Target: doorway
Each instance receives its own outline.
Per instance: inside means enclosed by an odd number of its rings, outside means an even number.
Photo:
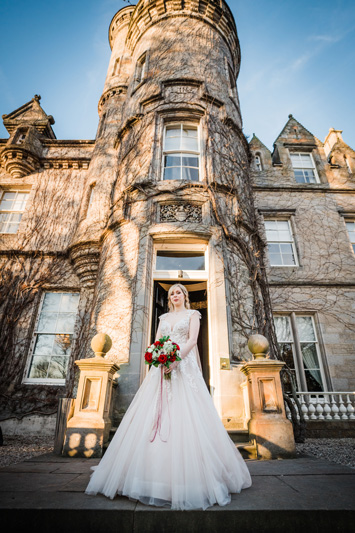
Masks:
[[[186,287],[189,293],[189,297],[191,308],[198,310],[201,314],[200,331],[198,341],[198,349],[201,361],[203,377],[209,390],[210,388],[209,348],[208,329],[208,313],[207,290],[207,281],[189,281],[184,279],[181,283]],[[171,286],[176,283],[180,283],[180,280],[154,280],[153,301],[151,337],[151,343],[154,342],[160,316],[168,311],[168,291]]]

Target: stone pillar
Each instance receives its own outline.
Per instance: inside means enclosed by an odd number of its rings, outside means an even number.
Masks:
[[[95,353],[95,357],[80,360],[75,362],[80,370],[80,376],[73,417],[68,420],[62,455],[73,457],[84,457],[88,458],[101,457],[104,444],[108,441],[109,433],[111,427],[110,410],[112,392],[113,376],[120,367],[110,361],[104,359],[105,354],[111,349],[112,342],[109,336],[104,334],[97,334],[92,340],[91,346]]]
[[[247,377],[251,417],[248,426],[250,439],[256,442],[258,459],[266,459],[290,458],[295,456],[295,445],[292,425],[286,416],[280,374],[281,369],[286,364],[280,361],[267,359],[269,344],[266,338],[260,335],[254,335],[249,338],[248,346],[253,355],[253,360],[244,364],[241,370]]]

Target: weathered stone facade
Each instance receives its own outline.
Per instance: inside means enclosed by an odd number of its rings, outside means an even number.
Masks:
[[[351,347],[354,334],[349,327],[354,306],[354,258],[342,216],[351,215],[355,176],[344,171],[344,153],[355,168],[354,152],[342,142],[337,131],[330,134],[324,146],[291,117],[276,143],[273,155],[255,136],[249,146],[244,136],[235,81],[240,65],[240,49],[234,20],[225,2],[164,2],[141,0],[138,5],[122,8],[111,20],[109,38],[112,54],[99,107],[100,123],[95,141],[57,141],[52,128],[54,120],[41,109],[38,96],[3,119],[11,137],[0,141],[0,185],[3,201],[5,192],[29,192],[18,230],[1,234],[2,297],[11,303],[3,306],[3,327],[8,339],[3,356],[1,419],[6,420],[28,416],[53,416],[59,396],[75,396],[76,381],[74,360],[90,356],[89,341],[97,332],[107,333],[114,343],[108,357],[121,365],[114,401],[114,423],[118,423],[133,397],[145,373],[142,356],[155,328],[156,309],[167,304],[156,295],[176,280],[184,282],[199,296],[192,300],[195,308],[204,309],[202,350],[204,373],[218,410],[227,428],[245,427],[241,364],[248,356],[246,341],[252,331],[274,336],[264,259],[265,239],[261,216],[292,217],[297,226],[298,268],[267,267],[274,311],[314,314],[316,318],[328,388],[348,390],[351,385],[347,358],[352,358]],[[38,325],[42,318],[45,293],[80,294],[65,379],[31,377],[32,357],[42,331]],[[296,185],[288,154],[289,144],[293,150],[313,152],[321,183]],[[158,267],[159,257],[181,260],[203,256],[204,267]],[[167,136],[181,127],[181,136],[197,136],[196,147],[186,144],[169,151]],[[170,167],[189,174],[191,179],[164,179]],[[62,365],[67,353],[63,350],[48,363]],[[261,171],[255,169],[255,153],[261,158]],[[60,316],[71,311],[57,307]],[[55,332],[48,329],[47,340],[51,340]],[[56,330],[63,341],[64,330]]]

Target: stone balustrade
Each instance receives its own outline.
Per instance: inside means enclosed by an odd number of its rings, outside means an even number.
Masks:
[[[300,403],[302,412],[305,420],[330,421],[342,421],[355,420],[355,392],[297,392],[297,396]],[[286,412],[288,418],[291,418],[289,409],[287,407]]]

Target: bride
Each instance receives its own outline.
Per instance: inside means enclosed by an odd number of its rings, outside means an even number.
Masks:
[[[215,504],[223,506],[231,501],[230,493],[237,493],[251,485],[251,479],[246,464],[225,430],[202,377],[197,349],[197,342],[201,316],[199,312],[190,309],[188,292],[184,285],[174,284],[168,291],[169,312],[161,316],[156,339],[167,335],[180,346],[180,360],[171,364],[169,370],[164,367],[164,371],[171,374],[171,379],[162,379],[161,368],[151,368],[134,398],[102,459],[92,475],[86,490],[87,495],[101,493],[110,498],[123,495],[146,504],[161,506],[165,505],[178,510],[204,509]]]

